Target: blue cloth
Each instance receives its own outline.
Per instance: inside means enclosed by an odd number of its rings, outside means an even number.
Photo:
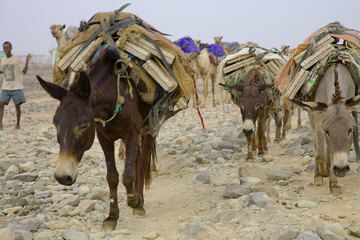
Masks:
[[[182,50],[184,52],[188,54],[195,52],[199,53],[200,52],[200,48],[198,48],[192,38],[188,37],[186,37],[179,39],[176,43],[176,45],[180,47]]]
[[[213,54],[218,57],[223,57],[225,54],[223,47],[219,44],[212,44],[208,46],[208,50]]]
[[[19,89],[17,90],[1,90],[0,95],[0,102],[4,102],[7,106],[9,102],[12,97],[14,104],[21,104],[26,102],[26,100],[23,89]]]

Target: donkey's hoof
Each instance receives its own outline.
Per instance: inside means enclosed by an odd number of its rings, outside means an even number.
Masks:
[[[133,214],[136,215],[141,216],[145,216],[146,211],[144,210],[146,209],[140,208],[136,209],[133,209]]]
[[[315,176],[317,177],[314,177],[314,184],[315,186],[319,186],[323,185],[324,181],[323,183],[323,177],[319,176]]]
[[[330,191],[332,195],[337,196],[341,195],[341,187],[339,186],[332,186],[331,188],[330,186]]]
[[[115,230],[117,225],[117,221],[113,220],[104,220],[102,224],[102,231],[108,232],[106,231],[111,231]]]

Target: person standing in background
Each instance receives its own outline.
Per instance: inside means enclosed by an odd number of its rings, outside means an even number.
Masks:
[[[31,59],[31,55],[29,53],[26,57],[25,66],[20,57],[12,56],[12,44],[7,41],[3,43],[3,50],[6,55],[6,57],[0,59],[0,74],[3,73],[3,82],[0,94],[0,130],[2,130],[3,126],[2,122],[3,118],[5,105],[7,105],[12,98],[15,105],[16,111],[16,122],[15,129],[20,129],[21,108],[21,104],[26,102],[26,101],[23,89],[23,75],[27,73],[29,60]]]

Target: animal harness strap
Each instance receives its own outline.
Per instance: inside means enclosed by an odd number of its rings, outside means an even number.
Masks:
[[[105,127],[107,123],[111,121],[115,118],[118,113],[123,111],[123,105],[125,100],[123,96],[120,95],[120,80],[121,78],[125,78],[129,79],[129,76],[126,71],[128,67],[128,65],[124,62],[119,59],[115,64],[114,67],[114,72],[116,76],[117,74],[117,97],[116,104],[114,108],[112,117],[108,118],[110,119],[105,120],[98,118],[94,118],[95,122],[101,123],[103,127]],[[117,63],[120,63],[121,67],[119,68],[117,68]]]

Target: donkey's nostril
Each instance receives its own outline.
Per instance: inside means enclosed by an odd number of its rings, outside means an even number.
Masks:
[[[244,132],[245,136],[250,136],[253,132],[253,130],[251,129],[247,130],[249,129],[243,129],[243,134]]]
[[[73,184],[74,182],[71,176],[70,175],[58,176],[55,175],[55,178],[59,183],[64,185],[68,185],[68,186]]]

